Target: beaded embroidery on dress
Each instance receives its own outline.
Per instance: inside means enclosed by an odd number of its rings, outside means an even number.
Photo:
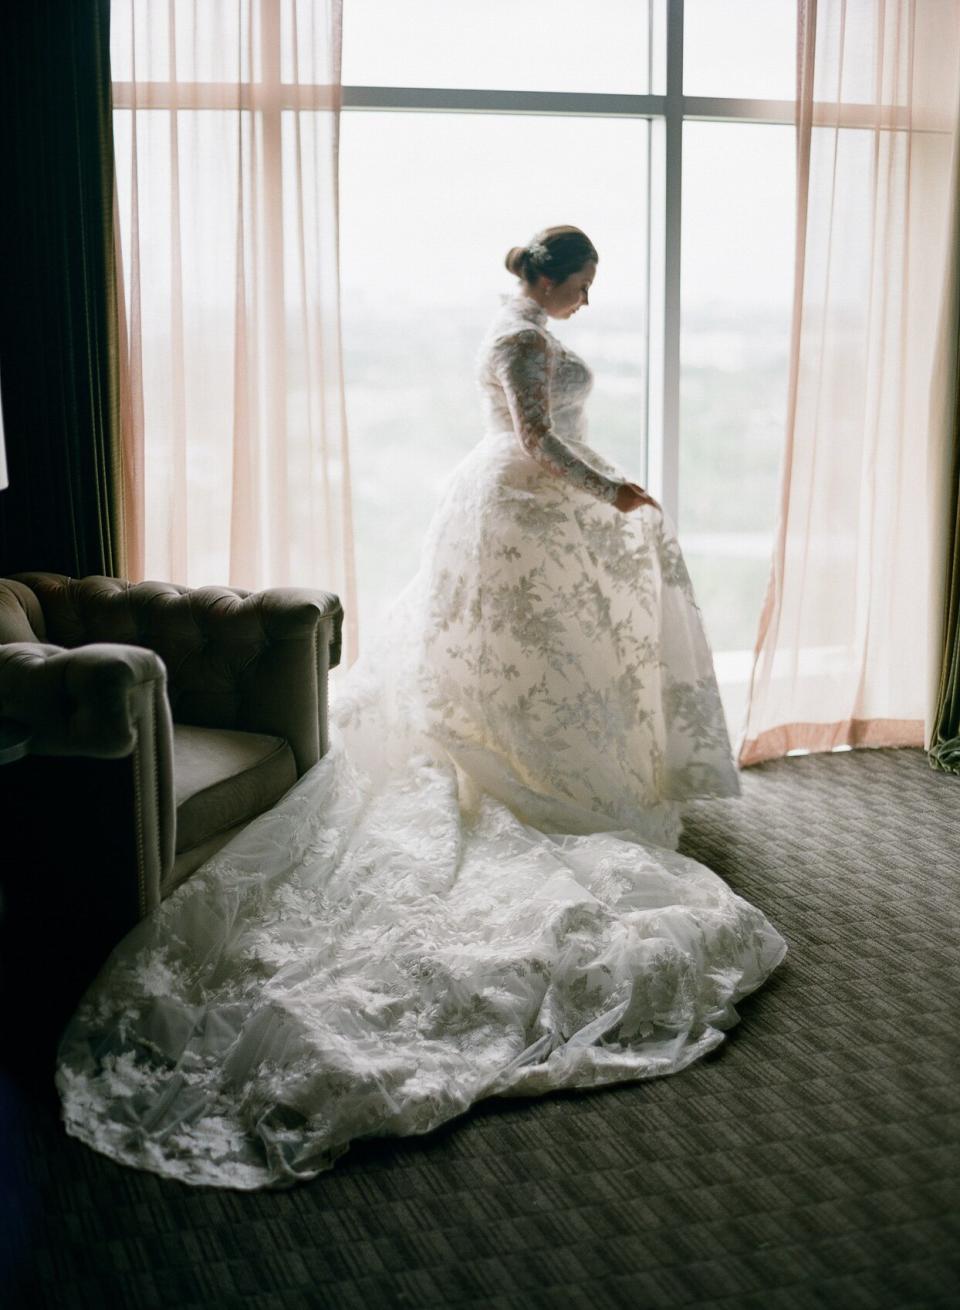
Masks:
[[[544,312],[520,293],[504,299],[479,352],[486,434],[453,473],[425,539],[421,567],[334,696],[332,750],[276,805],[203,866],[119,944],[63,1035],[57,1077],[67,1131],[118,1160],[192,1183],[247,1189],[287,1185],[328,1169],[358,1136],[427,1132],[485,1096],[531,1094],[677,1072],[722,1041],[738,999],[760,985],[786,951],[774,927],[709,869],[677,853],[680,804],[691,797],[735,795],[738,784],[706,640],[676,536],[651,506],[624,516],[611,503],[624,476],[587,445],[584,410],[592,379],[586,364],[548,331]]]

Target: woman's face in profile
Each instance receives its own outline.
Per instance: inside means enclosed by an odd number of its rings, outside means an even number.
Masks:
[[[595,278],[597,270],[597,263],[589,260],[579,271],[568,276],[564,281],[554,284],[545,295],[543,303],[549,315],[555,318],[567,319],[588,303],[588,292]]]

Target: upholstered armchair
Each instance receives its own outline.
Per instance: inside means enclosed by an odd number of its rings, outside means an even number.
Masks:
[[[0,581],[0,719],[20,726],[25,757],[0,766],[0,871],[8,955],[11,934],[41,931],[43,923],[57,919],[68,938],[74,930],[96,939],[78,972],[92,974],[111,945],[248,822],[274,804],[327,749],[327,672],[339,661],[342,611],[337,597],[320,591],[281,588],[252,593],[221,587],[188,588],[164,583],[132,583],[108,577],[72,578],[52,573],[23,573]]]

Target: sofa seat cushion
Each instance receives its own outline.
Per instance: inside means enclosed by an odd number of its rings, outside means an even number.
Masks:
[[[251,732],[174,724],[174,778],[177,813],[175,850],[179,854],[238,824],[251,820],[274,804],[297,780],[296,766],[292,750],[284,738]]]

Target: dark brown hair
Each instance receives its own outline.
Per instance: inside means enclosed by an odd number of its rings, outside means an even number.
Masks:
[[[575,226],[563,225],[548,228],[536,234],[525,247],[513,247],[505,258],[505,268],[529,284],[534,283],[539,275],[544,275],[557,283],[578,272],[589,262],[599,262],[597,251],[584,232]]]

